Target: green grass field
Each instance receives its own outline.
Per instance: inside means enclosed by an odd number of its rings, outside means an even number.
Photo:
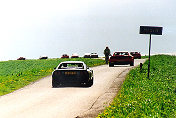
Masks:
[[[147,67],[148,61],[143,65],[143,69],[141,72],[139,67],[130,71],[126,78],[126,79],[123,84],[121,89],[111,105],[105,109],[105,111],[96,118],[118,118],[120,117],[129,118],[133,117],[138,118],[144,117],[159,118],[176,118],[176,56],[157,55],[151,57],[151,72],[150,79],[147,78]]]
[[[100,59],[91,59],[80,58],[76,59],[56,59],[38,60],[22,60],[4,61],[0,62],[0,96],[12,92],[33,82],[44,77],[52,74],[52,72],[54,69],[60,62],[65,61],[71,60],[74,61],[84,61],[89,67],[101,65],[105,64],[105,61]]]

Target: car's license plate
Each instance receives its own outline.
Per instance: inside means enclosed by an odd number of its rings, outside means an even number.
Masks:
[[[65,72],[65,75],[75,75],[77,73],[75,72]]]

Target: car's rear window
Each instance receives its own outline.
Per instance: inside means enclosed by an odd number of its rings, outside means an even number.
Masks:
[[[84,69],[84,67],[82,63],[63,63],[57,68],[60,69]]]
[[[115,55],[128,55],[128,52],[115,52],[114,56]]]

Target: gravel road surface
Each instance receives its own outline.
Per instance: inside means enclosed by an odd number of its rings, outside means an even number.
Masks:
[[[0,118],[66,118],[85,117],[96,117],[96,115],[104,109],[104,107],[108,105],[112,100],[112,99],[116,94],[124,80],[124,77],[131,68],[129,65],[124,66],[108,67],[108,65],[104,65],[100,66],[91,68],[94,70],[94,84],[91,88],[75,87],[52,88],[51,83],[51,76],[46,77],[36,82],[14,92],[0,97]],[[143,59],[135,59],[135,66],[146,61]]]

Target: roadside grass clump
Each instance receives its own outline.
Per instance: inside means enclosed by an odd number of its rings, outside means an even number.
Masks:
[[[150,79],[147,78],[148,66],[148,61],[145,62],[141,71],[139,67],[138,67],[130,71],[126,78],[126,79],[123,84],[120,91],[117,95],[114,100],[110,105],[110,106],[106,108],[102,114],[98,115],[98,117],[96,118],[117,118],[122,117],[126,118],[134,117],[138,117],[165,118],[176,118],[176,56],[162,55],[156,55],[151,57],[151,70]]]
[[[37,80],[52,74],[53,71],[55,67],[57,67],[58,64],[63,61],[84,61],[87,65],[87,66],[91,67],[105,64],[105,61],[101,59],[90,59],[80,58],[77,58],[73,59],[56,59],[38,60],[35,59],[31,60],[18,60],[4,61],[0,62],[0,96],[3,95],[7,94],[25,86]]]

